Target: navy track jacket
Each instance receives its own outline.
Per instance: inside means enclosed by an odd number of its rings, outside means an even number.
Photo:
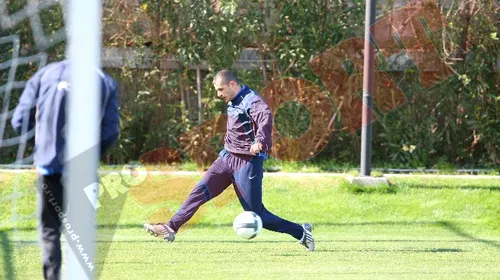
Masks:
[[[239,93],[228,103],[227,110],[228,117],[227,122],[227,129],[224,144],[224,148],[228,151],[233,153],[251,155],[250,150],[251,145],[256,142],[260,142],[263,146],[262,152],[258,155],[266,158],[272,146],[272,131],[273,119],[271,110],[267,104],[257,92],[244,85]]]
[[[19,103],[15,109],[11,122],[14,129],[20,134],[35,129],[35,145],[34,164],[43,175],[58,173],[62,172],[64,160],[65,139],[64,130],[66,118],[65,113],[66,109],[65,105],[66,95],[70,91],[69,76],[69,62],[66,60],[61,62],[52,63],[40,69],[28,82],[20,98]],[[118,91],[115,81],[107,74],[100,70],[95,71],[101,81],[101,98],[102,102],[101,117],[101,141],[100,145],[101,155],[116,142],[119,134]]]

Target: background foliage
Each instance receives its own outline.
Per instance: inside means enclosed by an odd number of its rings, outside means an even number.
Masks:
[[[323,83],[312,72],[309,63],[311,58],[347,39],[363,35],[364,1],[267,0],[261,1],[219,0],[160,1],[144,0],[139,2],[133,1],[109,1],[105,4],[103,16],[103,40],[105,48],[130,49],[137,57],[143,57],[142,67],[126,63],[117,68],[107,68],[120,84],[121,96],[122,132],[118,143],[107,159],[107,163],[117,164],[136,160],[145,153],[161,147],[179,147],[176,137],[202,122],[224,112],[225,105],[215,98],[211,83],[214,71],[235,65],[243,48],[252,48],[258,51],[259,57],[267,61],[254,69],[237,69],[242,82],[258,90],[263,89],[270,81],[286,77],[296,77],[311,81],[324,89]],[[446,27],[436,32],[428,33],[441,56],[455,70],[455,75],[439,86],[426,90],[419,84],[417,67],[409,67],[402,71],[389,72],[391,76],[407,97],[408,103],[385,115],[379,114],[373,129],[373,162],[375,166],[406,167],[493,167],[500,165],[500,87],[497,65],[499,57],[498,8],[493,1],[479,0],[460,0],[444,6],[438,1],[447,22]],[[312,160],[359,164],[360,132],[350,134],[342,128],[342,120],[337,116],[335,130],[327,146]],[[310,120],[304,108],[293,104],[285,104],[280,109],[275,123],[281,134],[289,136],[301,135]],[[30,27],[21,25],[15,30],[2,31],[2,35],[19,33],[27,50],[36,52],[30,38]],[[200,121],[198,113],[196,65],[201,68],[202,112]],[[45,13],[51,24],[62,24],[61,11],[50,10]],[[2,163],[10,162],[16,156],[12,149],[1,148]],[[59,59],[63,53],[63,43],[49,50],[50,60]],[[394,1],[380,3],[378,10],[380,15],[394,9]],[[28,69],[18,75],[28,77],[34,71]],[[0,71],[1,85],[6,82],[5,72]],[[175,66],[164,69],[165,60]]]

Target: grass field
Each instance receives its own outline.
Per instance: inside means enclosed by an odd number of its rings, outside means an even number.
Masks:
[[[124,190],[107,185],[107,193],[100,198],[102,206],[99,211],[98,254],[99,279],[372,279],[500,279],[500,178],[483,179],[404,177],[390,178],[393,187],[367,192],[347,186],[340,177],[286,177],[267,177],[264,182],[264,202],[267,208],[285,218],[299,222],[311,222],[315,227],[314,234],[317,243],[315,252],[308,252],[291,237],[264,230],[261,236],[249,242],[235,236],[231,227],[233,218],[241,211],[231,188],[217,199],[205,205],[193,224],[177,235],[176,241],[171,244],[152,238],[143,231],[141,225],[149,219],[165,219],[177,208],[196,178],[157,177],[152,182]],[[35,209],[34,175],[26,173],[20,175],[0,173],[0,236],[2,247],[0,251],[0,279],[42,279],[40,253],[37,241]],[[22,195],[15,200],[11,198],[16,191]],[[18,216],[15,222],[12,217],[15,212]],[[177,190],[169,192],[168,185]]]

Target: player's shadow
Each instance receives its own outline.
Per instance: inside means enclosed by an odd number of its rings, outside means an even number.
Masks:
[[[0,230],[0,239],[2,250],[2,261],[5,278],[6,279],[14,279],[14,272],[12,260],[13,260],[13,251],[12,244],[9,239],[8,236],[8,232],[2,230],[1,232]]]

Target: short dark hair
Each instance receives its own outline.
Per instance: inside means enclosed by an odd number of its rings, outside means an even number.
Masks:
[[[228,69],[221,69],[214,77],[213,81],[214,83],[217,79],[221,79],[221,82],[226,85],[229,84],[230,81],[235,81],[238,85],[239,83],[239,82],[236,74],[232,71]]]

